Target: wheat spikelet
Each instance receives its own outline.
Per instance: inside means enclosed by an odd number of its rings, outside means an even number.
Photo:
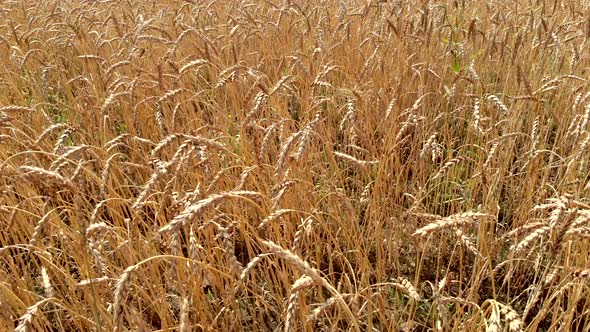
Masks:
[[[456,228],[465,225],[471,224],[476,222],[480,218],[491,217],[490,215],[477,212],[465,212],[463,213],[455,214],[445,218],[437,220],[430,224],[417,230],[413,234],[413,236],[426,236],[434,232],[445,229],[450,228]]]
[[[508,330],[511,332],[517,332],[522,331],[523,322],[520,318],[519,314],[511,307],[510,306],[501,304],[501,308],[500,312],[504,315],[505,320],[508,325]]]
[[[45,299],[38,302],[27,308],[26,312],[19,318],[17,327],[13,330],[16,332],[31,332],[35,331],[33,323],[33,319],[38,315],[39,308],[50,301],[52,299]]]
[[[26,106],[12,105],[8,105],[10,106],[4,106],[0,107],[0,112],[5,113],[16,112],[14,113],[27,112],[32,112],[35,110],[31,108]]]
[[[282,216],[288,213],[293,213],[299,211],[292,209],[278,209],[273,211],[270,215],[263,219],[261,223],[258,226],[259,230],[264,228],[270,223]]]
[[[108,197],[108,188],[109,188],[108,184],[109,174],[112,167],[116,159],[124,156],[124,154],[120,153],[116,153],[112,155],[106,160],[106,161],[100,177],[101,178],[100,189],[101,196],[104,198]]]
[[[118,68],[129,65],[132,63],[128,60],[122,60],[112,65],[105,71],[104,76],[105,77],[110,77],[111,73]]]
[[[424,158],[428,155],[433,153],[433,149],[437,144],[437,139],[438,133],[435,132],[435,133],[431,135],[423,145],[421,150],[420,153],[420,158]],[[434,162],[434,156],[432,159],[433,159]]]
[[[71,136],[75,131],[75,129],[69,127],[65,129],[57,140],[54,146],[53,153],[57,155],[61,154],[67,142],[71,137]]]
[[[590,269],[583,269],[585,270],[580,270],[574,271],[573,275],[576,277],[581,278],[586,278],[584,279],[590,278]]]
[[[554,90],[558,88],[558,86],[564,82],[560,77],[550,80],[544,84],[538,89],[533,92],[533,96],[534,95],[545,92]]]
[[[291,67],[291,70],[289,71],[293,72],[294,71],[294,67],[297,66],[306,77],[307,79],[311,79],[312,77],[312,75],[309,70],[302,61],[299,57],[295,56],[290,56],[289,58],[293,59],[294,61]],[[314,82],[311,84],[315,85],[315,79]]]
[[[478,81],[480,81],[480,77],[479,76],[475,70],[475,65],[474,61],[472,61],[467,68],[468,72],[471,77],[471,79],[477,82]]]
[[[476,98],[473,108],[474,123],[474,127],[478,133],[484,133],[484,131],[481,126],[481,121],[480,106],[480,102],[479,98]]]
[[[45,266],[41,267],[41,276],[43,288],[45,293],[45,297],[50,298],[54,296],[54,292],[49,276],[45,267],[43,267]]]
[[[20,169],[24,176],[30,180],[30,181],[39,185],[46,186],[58,190],[65,187],[73,193],[76,193],[78,190],[70,180],[55,172],[43,169],[38,167],[32,166],[21,166]]]
[[[286,180],[281,183],[273,188],[273,192],[274,194],[272,198],[273,205],[272,210],[275,211],[277,210],[280,203],[289,188],[299,182],[296,180]]]
[[[335,88],[331,83],[321,80],[316,80],[313,82],[313,86],[328,88]]]
[[[34,144],[37,145],[44,139],[48,136],[55,131],[57,131],[65,128],[69,128],[66,124],[60,123],[56,124],[54,124],[46,128],[39,136],[35,141]]]
[[[235,254],[235,250],[232,238],[227,228],[221,227],[220,229],[221,231],[223,247],[229,261],[230,273],[239,277],[243,271],[243,266],[238,260]]]
[[[193,67],[197,66],[201,66],[208,63],[208,61],[204,59],[197,59],[187,63],[180,68],[179,72],[180,76]]]
[[[584,98],[585,100],[589,95],[590,97],[590,92],[587,92],[584,96],[582,93],[578,93],[576,96],[572,105],[572,110],[575,111],[576,111],[577,107],[582,103]]]
[[[395,138],[395,142],[400,142],[409,134],[411,129],[417,126],[417,119],[415,115],[414,114],[410,114],[407,120],[403,122],[402,126],[398,132]]]
[[[163,115],[161,104],[158,104],[154,111],[154,117],[158,126],[158,128],[163,136],[166,136],[168,133],[167,126],[166,128],[164,117],[164,113]]]
[[[251,260],[250,260],[246,266],[242,271],[239,277],[240,282],[241,281],[244,281],[248,275],[251,270],[256,266],[261,259],[261,258],[265,256],[264,254],[259,254],[261,255],[258,255]]]
[[[284,75],[278,80],[276,84],[272,87],[268,93],[269,96],[272,96],[284,86],[286,81],[290,79],[292,77],[289,75]]]
[[[293,154],[293,159],[298,162],[302,160],[303,156],[305,155],[306,149],[310,141],[312,134],[314,134],[314,130],[315,126],[319,123],[320,119],[320,114],[318,111],[315,115],[313,120],[309,122],[301,132],[300,130],[299,143],[297,149],[294,155]]]
[[[121,134],[107,142],[103,145],[103,149],[105,149],[109,154],[115,148],[121,145],[125,146],[129,146],[126,143],[131,136],[128,134]]]
[[[177,89],[169,90],[158,99],[158,103],[161,103],[171,98],[172,98],[181,92],[185,91],[184,90],[183,88],[179,88]]]
[[[220,73],[217,84],[215,86],[215,90],[224,86],[228,83],[235,80],[237,76],[237,70],[233,69],[228,73],[227,74],[223,73]],[[225,76],[221,75],[225,74]]]
[[[548,226],[544,226],[538,228],[523,239],[518,243],[512,246],[511,249],[515,252],[513,253],[518,253],[522,250],[528,247],[532,242],[537,240],[537,239],[550,231],[550,227]]]
[[[445,218],[441,216],[436,214],[425,213],[419,212],[409,211],[406,213],[420,218],[432,221],[440,220]]]
[[[324,78],[324,77],[337,68],[337,66],[327,64],[322,66],[322,70],[317,74],[316,79],[316,80]]]
[[[365,169],[369,166],[377,165],[379,161],[368,161],[360,160],[350,155],[340,152],[335,151],[334,154],[337,157],[343,160],[345,160],[363,169]]]
[[[566,134],[566,138],[573,141],[577,141],[578,138],[581,132],[581,123],[582,119],[581,115],[576,115],[572,120],[567,130]]]
[[[312,322],[318,319],[321,314],[331,307],[337,302],[337,298],[333,297],[330,297],[330,298],[320,305],[313,310],[311,314],[307,317],[307,322]]]
[[[549,218],[549,226],[553,229],[558,225],[565,215],[568,208],[571,204],[570,202],[572,199],[571,195],[565,194],[560,197],[554,201],[555,203],[555,208],[551,212]]]
[[[586,226],[580,226],[580,224],[584,224],[588,222],[588,217],[586,216],[578,216],[576,220],[571,224],[570,228],[566,231],[566,235],[570,236],[586,236],[590,235],[590,227]]]
[[[179,332],[191,332],[190,319],[189,313],[190,309],[190,302],[188,298],[184,297],[182,300],[182,304],[180,314],[180,319]]]
[[[346,123],[350,123],[351,130],[353,130],[356,125],[356,115],[355,102],[353,98],[349,97],[347,100],[347,104],[346,105],[347,111],[345,115],[339,125],[340,132],[345,130]]]
[[[73,161],[69,160],[68,159],[78,152],[83,152],[89,148],[89,146],[85,145],[79,145],[81,146],[77,146],[69,148],[54,161],[53,161],[49,167],[49,170],[52,171],[59,173],[64,166],[68,163],[74,163]]]
[[[487,97],[488,101],[489,101],[495,106],[499,109],[505,114],[509,114],[509,110],[507,106],[496,96],[492,94],[489,94]]]
[[[470,251],[477,257],[481,257],[482,256],[477,249],[476,245],[459,229],[455,229],[455,233],[460,240],[465,246]]]
[[[559,279],[561,275],[557,273],[563,271],[557,271],[561,269],[559,268],[561,267],[556,267],[548,274],[547,275],[545,282],[544,280],[543,286],[549,286],[549,287],[553,284],[555,280]],[[555,293],[555,296],[558,297],[562,296],[565,292],[568,287],[569,286],[562,285],[564,286],[557,285]],[[547,310],[545,308],[542,312]],[[567,278],[562,278],[565,279]]]
[[[429,93],[427,93],[422,95],[421,95],[413,104],[409,111],[413,112],[414,111],[418,110],[422,105],[425,97],[428,96]]]
[[[280,149],[276,167],[276,177],[281,178],[284,174],[287,163],[288,156],[290,151],[295,144],[299,139],[302,134],[301,130],[300,132],[295,133],[288,137],[284,143],[282,144]]]
[[[0,126],[9,126],[11,121],[13,120],[13,118],[9,116],[4,113],[0,112]]]
[[[314,220],[313,216],[308,216],[308,217],[302,220],[298,226],[298,228],[294,235],[294,238],[292,247],[292,251],[296,252],[298,248],[302,248],[302,240],[304,236],[308,236],[311,234],[311,230],[313,226]]]
[[[148,195],[159,181],[162,177],[168,173],[168,164],[163,162],[156,162],[155,166],[156,168],[142,191],[138,196],[135,202],[132,207],[135,209],[139,209],[144,201]]]
[[[131,281],[131,275],[137,268],[136,264],[135,265],[128,266],[118,279],[115,288],[114,294],[113,315],[113,321],[115,325],[114,331],[120,330],[123,318],[123,312],[126,305],[127,298],[127,294]]]
[[[219,194],[213,194],[206,198],[201,200],[194,204],[188,207],[182,212],[175,217],[173,219],[170,223],[159,230],[159,233],[175,232],[180,230],[184,226],[192,223],[201,216],[208,208],[229,198],[243,198],[247,197],[258,198],[262,196],[260,193],[251,191],[231,191]]]
[[[202,146],[211,148],[223,151],[228,151],[225,145],[223,144],[210,139],[198,136],[194,136],[183,134],[182,136],[188,141],[190,141],[193,145],[198,146]]]
[[[250,124],[255,116],[260,113],[260,112],[264,107],[269,99],[269,95],[263,91],[259,91],[256,95],[254,99],[254,105],[250,112],[245,116],[244,123],[246,124]]]
[[[294,155],[293,154],[293,159],[296,161],[301,161],[306,151],[306,147],[307,147],[311,137],[312,132],[311,127],[307,126],[301,133],[299,141],[298,146]]]
[[[453,83],[451,87],[451,88],[444,86],[445,92],[445,97],[450,98],[456,96],[456,87],[457,87],[456,83]]]
[[[531,139],[532,143],[531,152],[531,156],[535,156],[539,141],[539,125],[540,119],[538,115],[535,119],[531,132]]]
[[[95,278],[82,280],[76,284],[79,286],[85,286],[97,283],[100,283],[113,280],[112,278],[104,276],[104,277]]]
[[[486,332],[500,332],[501,326],[501,318],[500,307],[496,301],[491,300],[490,303],[491,311],[489,316],[487,320],[486,321]]]
[[[181,164],[182,166],[186,162],[188,157],[196,150],[196,146],[194,146],[192,140],[187,140],[182,142],[175,152],[173,156],[170,161],[166,164],[166,168],[170,171],[174,170],[176,168],[177,173]]]
[[[277,130],[277,125],[278,124],[274,123],[265,129],[265,133],[260,147],[259,154],[259,158],[262,159],[265,154],[265,152],[269,150],[269,146],[271,141],[273,137],[273,133]]]
[[[107,62],[106,59],[103,58],[97,55],[89,54],[85,55],[80,55],[76,57],[81,59],[88,60],[95,60],[98,62]]]
[[[464,157],[460,156],[455,158],[454,158],[445,163],[439,170],[437,174],[432,178],[434,180],[439,178],[443,176],[448,173],[449,170],[454,166],[465,159]]]
[[[563,218],[563,222],[559,225],[553,231],[553,245],[552,250],[555,252],[560,248],[567,233],[568,234],[577,220],[579,220],[577,210],[567,211],[567,216]]]
[[[71,176],[71,180],[76,183],[79,188],[87,188],[87,184],[88,184],[86,175],[90,172],[89,166],[95,163],[96,158],[96,154],[91,152],[87,154],[89,154],[93,160],[89,160],[83,161],[78,162],[75,169]],[[62,171],[58,167],[57,172]]]
[[[104,222],[100,222],[102,223],[91,224],[87,227],[86,232],[86,236],[88,248],[90,254],[94,260],[97,268],[100,273],[104,274],[107,263],[101,253],[102,243],[101,244],[102,239],[98,239],[102,234],[109,230],[109,227]]]
[[[31,234],[31,238],[29,241],[29,245],[33,247],[37,246],[37,240],[41,237],[43,236],[44,227],[48,220],[50,215],[53,211],[49,211],[40,219],[35,227],[32,236]]]
[[[430,136],[422,148],[420,152],[420,157],[423,158],[428,154],[430,154],[430,159],[433,163],[437,161],[443,154],[443,150],[438,142],[438,135],[440,135],[436,132]]]
[[[389,119],[391,115],[393,112],[396,100],[395,98],[391,100],[385,112],[385,119]]]
[[[261,241],[265,246],[269,248],[270,251],[278,255],[285,260],[290,264],[297,268],[301,273],[306,275],[312,279],[315,282],[331,290],[334,288],[320,275],[319,271],[311,267],[308,262],[305,261],[299,257],[289,250],[283,248],[271,241]]]
[[[409,297],[415,301],[421,301],[421,297],[415,288],[410,281],[405,278],[401,277],[399,279],[398,277],[398,282],[393,283],[394,288],[395,287],[409,296]]]
[[[291,288],[291,295],[289,296],[287,308],[286,312],[285,325],[284,331],[289,332],[293,330],[293,322],[295,314],[296,308],[297,303],[299,299],[299,295],[302,289],[312,286],[315,282],[312,278],[306,275],[304,275],[294,282]]]
[[[192,224],[189,233],[189,258],[196,263],[192,263],[192,268],[193,274],[198,277],[201,277],[201,273],[198,262],[200,262],[199,250],[201,247],[198,242],[196,233]]]
[[[127,91],[122,91],[124,92],[113,93],[108,96],[105,100],[100,109],[100,114],[104,116],[110,105],[112,105],[116,100],[118,98],[125,95],[129,95],[131,93]]]
[[[579,130],[582,131],[582,132],[587,130],[586,128],[588,124],[590,121],[590,103],[588,103],[585,108],[584,115],[583,115],[581,124],[579,126]]]
[[[497,148],[499,144],[498,142],[495,142],[492,146],[485,161],[483,165],[483,170],[486,171],[489,167],[492,161],[496,154]]]

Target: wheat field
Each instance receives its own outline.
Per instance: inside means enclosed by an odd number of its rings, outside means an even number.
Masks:
[[[4,0],[0,12],[0,331],[590,331],[590,2],[583,0],[388,0],[279,0],[190,0],[64,1]]]

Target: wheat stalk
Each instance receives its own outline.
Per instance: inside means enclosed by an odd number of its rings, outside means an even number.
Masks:
[[[313,285],[315,282],[310,276],[304,275],[292,284],[291,291],[291,295],[289,296],[285,321],[285,326],[284,331],[289,332],[293,330],[294,320],[296,308],[300,293],[303,289]]]

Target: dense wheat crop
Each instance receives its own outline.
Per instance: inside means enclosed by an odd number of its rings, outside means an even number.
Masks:
[[[146,1],[6,0],[0,5],[0,330],[35,331],[489,331],[590,330],[590,82],[590,3],[584,0],[410,1],[334,0]]]

